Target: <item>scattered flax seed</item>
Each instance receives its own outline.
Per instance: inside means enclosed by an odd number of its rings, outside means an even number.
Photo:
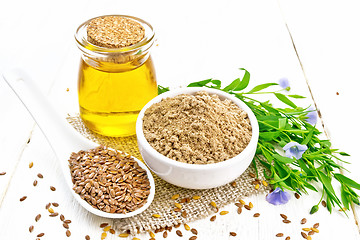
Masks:
[[[188,239],[190,240],[196,240],[197,238],[197,236],[193,236]]]
[[[107,233],[105,232],[104,231],[101,235],[101,240],[105,239],[107,237]],[[119,234],[119,236],[120,236],[120,235]]]
[[[86,240],[90,240],[90,236],[88,235],[86,235],[85,238]]]
[[[33,166],[33,162],[30,162],[29,164],[29,168],[32,168]]]
[[[168,234],[168,232],[166,231],[164,231],[163,236],[163,238],[167,238]]]
[[[297,193],[294,194],[296,199],[299,199],[300,197],[301,196]]]
[[[58,207],[59,205],[59,204],[55,202],[51,204],[55,207]]]
[[[245,201],[241,199],[239,201],[242,205],[246,205]]]
[[[300,223],[303,224],[305,224],[307,221],[307,219],[305,218],[303,218]]]
[[[283,223],[287,224],[291,223],[291,221],[287,219],[285,219],[284,218]]]
[[[197,235],[198,233],[198,231],[194,228],[193,228],[190,230],[192,234]]]
[[[45,209],[49,209],[51,205],[51,203],[47,203],[45,207]]]
[[[174,224],[174,228],[176,228],[180,227],[181,224],[179,223],[175,225]]]
[[[234,187],[238,186],[237,185],[235,181],[233,181],[232,183],[231,181],[231,186]]]
[[[71,234],[70,230],[67,230],[66,232],[66,236],[69,237],[71,236]]]
[[[34,180],[33,185],[33,186],[37,186],[38,181],[36,180]]]
[[[249,175],[253,178],[257,177],[255,175],[255,174],[250,172]]]
[[[124,238],[126,238],[130,235],[127,233],[122,233],[117,236]]]
[[[37,235],[37,237],[41,237],[45,235],[45,233],[41,233]]]
[[[3,175],[7,174],[5,173],[7,172],[0,172],[0,176]]]
[[[233,232],[228,233],[231,235],[229,236],[237,236],[237,233]]]
[[[174,204],[177,208],[182,209],[182,205],[179,203],[174,203]]]
[[[229,213],[229,211],[222,211],[221,210],[220,215],[225,215]]]
[[[286,240],[290,240],[290,236],[288,236],[284,239]]]
[[[174,208],[174,211],[177,212],[181,212],[181,209],[177,208]]]
[[[179,198],[181,196],[178,194],[176,194],[172,196],[171,199],[175,200]]]
[[[237,209],[237,213],[240,214],[242,213],[242,208],[240,207]]]
[[[311,228],[311,230],[317,233],[319,233],[319,230],[316,228]]]
[[[51,217],[55,217],[59,215],[57,214],[59,213],[56,212],[52,213],[49,215]]]
[[[186,211],[182,211],[181,214],[182,217],[185,218],[187,217],[187,212]]]
[[[181,231],[180,230],[176,230],[176,234],[180,237],[184,236],[183,235]]]
[[[20,202],[24,201],[27,197],[28,196],[24,196],[20,198]]]
[[[42,180],[43,176],[41,173],[39,173],[37,174],[38,178],[41,178]]]
[[[33,233],[34,227],[32,224],[29,228],[29,232],[31,233],[32,231]]]
[[[309,228],[302,228],[302,230],[308,232],[312,230]]]
[[[219,209],[217,206],[214,210],[215,214],[216,213],[220,210]]]
[[[260,187],[260,185],[258,184],[257,185],[256,183],[255,188],[257,191]]]
[[[266,188],[268,185],[268,183],[264,180],[263,179],[262,183]]]
[[[305,239],[307,239],[307,234],[305,232],[301,232],[301,236]]]
[[[38,222],[40,220],[41,216],[41,214],[39,214],[35,217],[35,221]]]
[[[276,237],[283,237],[284,234],[283,233],[280,233],[276,234]]]
[[[313,228],[318,228],[319,227],[319,223],[315,223],[313,226]]]
[[[69,225],[65,223],[63,223],[63,227],[67,229],[69,229]]]
[[[285,220],[287,220],[287,216],[284,214],[280,214],[281,217]]]
[[[46,209],[51,213],[54,213],[54,210],[51,208]]]
[[[255,217],[259,217],[260,215],[260,213],[256,213],[252,216]]]
[[[194,198],[192,199],[197,200],[201,198],[201,196],[196,195],[192,197]]]
[[[52,186],[50,186],[50,190],[52,191],[56,191],[56,188]]]
[[[211,221],[215,221],[216,219],[216,215],[215,215],[211,217],[210,220]]]
[[[307,240],[312,240],[312,237],[311,236],[307,236]]]
[[[69,88],[67,88],[66,91],[69,92]]]
[[[149,234],[151,238],[155,238],[155,234],[151,231],[149,231]]]
[[[210,201],[210,205],[216,208],[217,206],[217,205],[213,200],[211,203]]]
[[[152,217],[159,218],[162,216],[158,214],[153,214]]]
[[[312,231],[308,232],[308,237],[310,235],[314,235],[315,233],[315,232],[311,230]]]
[[[249,202],[249,206],[252,210],[253,206],[252,202]]]
[[[251,207],[248,205],[244,205],[244,208],[248,210],[251,210]]]
[[[235,207],[236,206],[240,208],[244,206],[240,203],[235,203]]]
[[[106,226],[103,230],[105,232],[109,231],[111,228],[111,226],[110,225]]]
[[[65,220],[64,223],[70,224],[71,222],[71,220],[67,219],[69,220]]]
[[[95,45],[102,47],[115,48],[120,48],[130,46],[139,42],[144,38],[145,33],[145,29],[141,24],[136,21],[129,18],[118,16],[102,16],[94,19],[90,21],[88,25],[87,30],[88,41]]]
[[[327,207],[327,205],[325,201],[323,199],[321,203],[323,207]]]
[[[186,224],[184,224],[184,227],[186,231],[189,231],[191,228]]]

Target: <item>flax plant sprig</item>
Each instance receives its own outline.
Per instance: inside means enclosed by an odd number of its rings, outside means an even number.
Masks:
[[[222,88],[220,80],[210,79],[191,83],[187,87],[205,87],[218,89],[233,95],[245,102],[254,113],[258,121],[260,133],[255,158],[265,167],[264,174],[274,189],[289,190],[299,194],[305,193],[309,190],[318,191],[313,182],[319,182],[322,193],[319,202],[311,208],[310,213],[315,213],[319,208],[319,204],[325,199],[328,211],[332,212],[332,207],[337,206],[342,210],[349,210],[352,203],[359,204],[359,196],[354,189],[360,190],[360,184],[340,173],[347,170],[336,162],[348,163],[339,158],[349,156],[347,153],[332,148],[329,140],[319,138],[320,132],[315,126],[317,114],[315,108],[309,107],[304,108],[296,105],[292,99],[301,99],[306,97],[288,93],[290,87],[286,79],[281,79],[280,83],[266,83],[258,85],[247,91],[250,80],[250,74],[245,68],[239,68],[245,72],[243,78],[237,78],[228,85]],[[274,107],[270,101],[258,101],[255,96],[261,94],[272,95],[285,104],[285,108]],[[331,181],[338,181],[340,185],[340,196],[336,192]],[[170,90],[169,88],[158,86],[159,94]],[[258,170],[255,159],[253,163],[258,175]],[[268,91],[272,88],[278,88],[274,91]]]

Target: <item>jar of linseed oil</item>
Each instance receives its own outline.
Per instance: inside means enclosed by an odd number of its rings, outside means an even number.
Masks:
[[[87,21],[79,26],[76,32],[75,37],[77,45],[82,52],[78,81],[78,96],[80,111],[80,116],[87,127],[97,133],[108,136],[127,136],[135,134],[135,125],[138,114],[145,104],[157,95],[157,85],[154,67],[149,53],[154,41],[154,32],[152,26],[146,22],[136,17],[121,15],[110,15],[93,18]]]

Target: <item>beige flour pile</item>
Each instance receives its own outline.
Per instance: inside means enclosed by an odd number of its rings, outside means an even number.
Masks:
[[[217,95],[209,95],[205,90],[192,95],[183,94],[172,98],[167,98],[158,103],[154,104],[146,110],[143,120],[143,128],[145,137],[152,147],[165,156],[178,161],[194,164],[209,164],[224,161],[233,157],[243,151],[250,141],[252,128],[246,112],[245,112],[228,99],[221,101]]]

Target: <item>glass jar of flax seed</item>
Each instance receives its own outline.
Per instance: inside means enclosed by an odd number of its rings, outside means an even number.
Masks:
[[[154,32],[152,26],[146,22],[136,17],[121,15],[110,15],[90,19],[79,26],[76,32],[75,37],[77,45],[82,52],[78,81],[78,97],[81,117],[87,127],[97,133],[108,136],[127,136],[135,134],[135,123],[139,112],[146,103],[157,95],[157,85],[154,67],[150,55],[150,50],[154,41]]]

